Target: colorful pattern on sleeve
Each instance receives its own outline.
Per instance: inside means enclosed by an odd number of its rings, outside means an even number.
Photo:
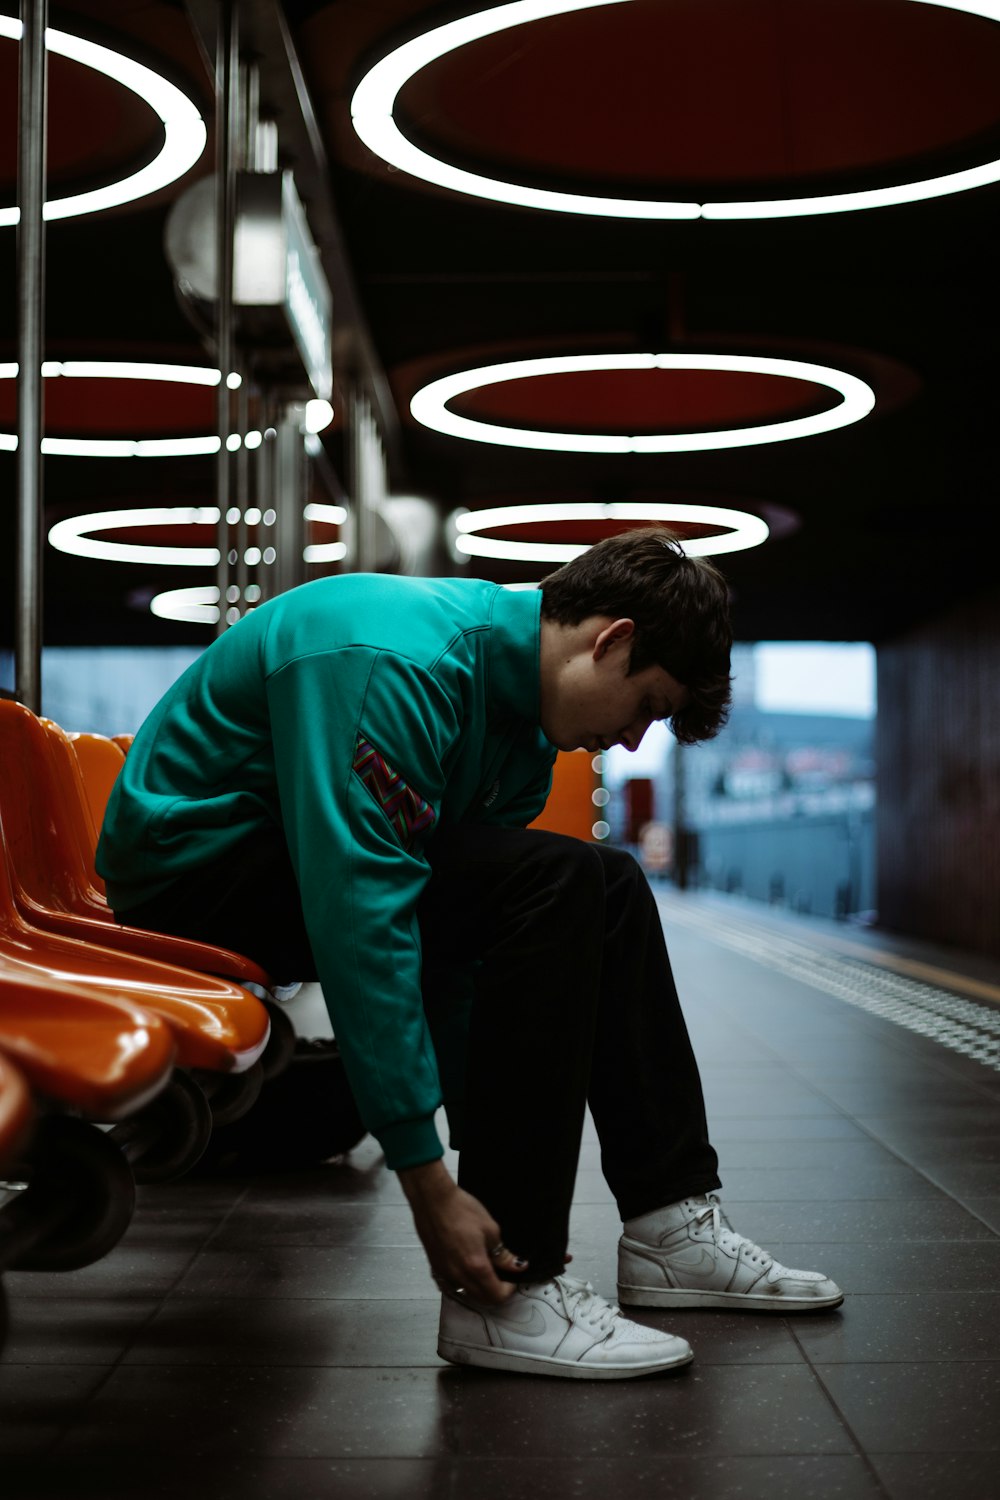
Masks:
[[[429,832],[436,822],[436,813],[433,807],[412,788],[403,779],[368,740],[359,735],[357,739],[353,767],[384,812],[395,830],[402,846],[409,851],[420,836]]]

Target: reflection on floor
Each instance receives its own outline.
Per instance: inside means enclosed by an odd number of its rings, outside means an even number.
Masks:
[[[671,951],[702,1069],[731,1221],[790,1264],[827,1271],[849,1294],[837,1313],[784,1318],[709,1312],[638,1314],[691,1340],[697,1359],[687,1372],[659,1379],[594,1386],[450,1369],[435,1358],[437,1301],[398,1186],[369,1140],[348,1161],[301,1174],[245,1180],[190,1181],[142,1190],[136,1221],[115,1253],[90,1269],[60,1276],[8,1275],[13,1327],[0,1371],[0,1491],[6,1500],[191,1496],[193,1500],[401,1499],[628,1496],[628,1500],[834,1500],[1000,1495],[1000,1070],[856,1003],[775,961],[789,941],[833,952],[845,929],[769,919],[749,905],[671,896],[662,903]],[[581,1159],[573,1223],[574,1268],[613,1296],[617,1224],[590,1129]],[[979,963],[960,974],[985,1004],[996,976]],[[886,944],[871,939],[873,989]],[[897,943],[896,959],[928,964]]]

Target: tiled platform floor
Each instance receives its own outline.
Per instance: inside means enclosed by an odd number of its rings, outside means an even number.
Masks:
[[[603,1385],[539,1380],[447,1368],[434,1355],[437,1301],[397,1183],[369,1140],[345,1164],[253,1181],[189,1181],[142,1191],[136,1219],[121,1246],[99,1265],[63,1277],[13,1274],[5,1278],[12,1306],[12,1331],[0,1368],[0,1492],[7,1500],[189,1496],[191,1500],[356,1500],[495,1500],[519,1497],[644,1500],[836,1500],[1000,1498],[1000,1073],[716,944],[666,902],[668,938],[704,1077],[731,1221],[791,1264],[826,1270],[849,1293],[842,1311],[786,1318],[699,1312],[642,1315],[691,1339],[697,1358],[689,1370],[664,1378]],[[613,1296],[617,1222],[589,1132],[580,1166],[573,1223],[574,1268]],[[690,899],[689,911],[725,916],[725,906]],[[823,943],[821,923],[786,929]]]

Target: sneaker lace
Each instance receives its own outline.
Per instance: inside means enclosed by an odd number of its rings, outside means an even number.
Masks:
[[[577,1278],[561,1275],[554,1278],[560,1289],[567,1315],[575,1322],[583,1323],[605,1337],[612,1332],[616,1320],[620,1315],[620,1308],[596,1292],[592,1284]]]
[[[720,1201],[716,1194],[708,1193],[704,1204],[695,1215],[695,1222],[700,1226],[711,1222],[713,1239],[728,1253],[742,1255],[743,1259],[767,1269],[774,1264],[774,1259],[768,1252],[747,1237],[732,1230],[724,1220]]]

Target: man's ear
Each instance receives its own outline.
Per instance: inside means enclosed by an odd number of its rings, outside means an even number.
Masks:
[[[613,621],[601,629],[594,642],[593,661],[601,660],[608,652],[620,649],[631,642],[635,633],[635,622],[627,617]]]

